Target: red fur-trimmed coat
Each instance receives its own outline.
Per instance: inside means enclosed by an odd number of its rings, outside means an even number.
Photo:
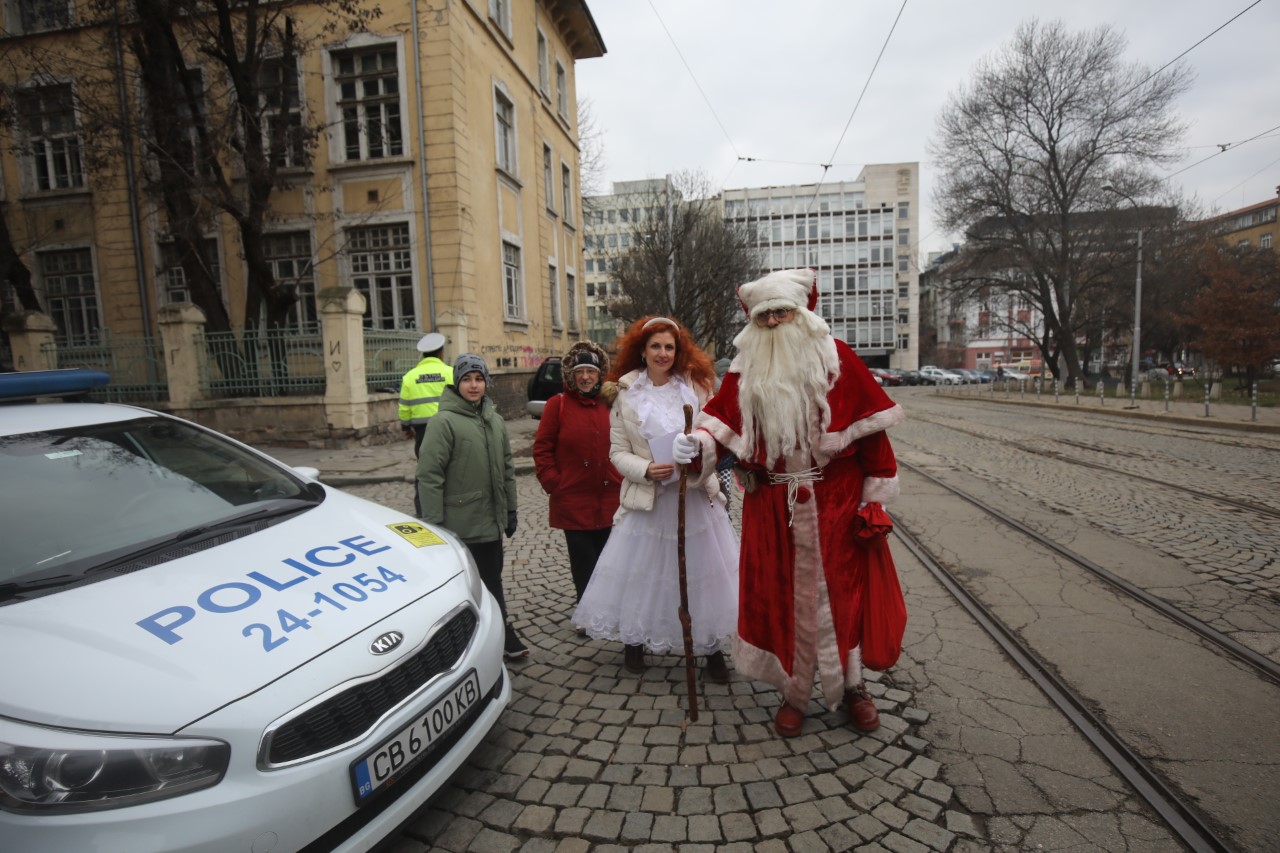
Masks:
[[[695,465],[707,477],[725,450],[738,454],[739,465],[755,473],[760,487],[744,497],[740,573],[740,617],[734,664],[738,671],[779,688],[786,702],[803,710],[811,696],[815,671],[819,674],[824,701],[833,710],[842,703],[844,690],[862,678],[856,650],[861,633],[865,561],[854,539],[854,516],[861,502],[890,502],[898,493],[897,464],[885,430],[904,420],[903,410],[884,393],[858,356],[843,342],[828,337],[828,345],[835,347],[839,366],[828,395],[832,420],[825,430],[815,421],[811,428],[811,455],[802,459],[795,453],[776,461],[771,471],[778,473],[820,468],[820,479],[797,487],[793,510],[788,508],[788,486],[769,484],[763,449],[746,459],[738,392],[740,375],[732,365],[719,391],[696,421],[702,453]]]

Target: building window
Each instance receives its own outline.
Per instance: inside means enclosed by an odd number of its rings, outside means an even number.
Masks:
[[[365,328],[388,329],[416,329],[418,325],[414,305],[412,256],[408,223],[391,224],[347,229],[347,247],[353,284],[367,299],[367,307],[364,322]]]
[[[549,291],[550,297],[549,302],[551,309],[551,321],[553,328],[558,328],[562,325],[561,310],[558,286],[558,274],[556,266],[553,264],[548,265],[548,273]]]
[[[1248,237],[1237,241],[1237,248],[1246,248],[1250,245]]]
[[[909,283],[904,281],[898,281],[898,294],[899,298],[909,298]]]
[[[91,254],[89,248],[60,251],[37,252],[39,273],[46,309],[56,324],[60,334],[69,343],[96,341],[102,326]]]
[[[563,210],[564,219],[566,223],[572,224],[573,220],[573,196],[572,173],[570,167],[566,164],[562,164],[561,175],[562,180],[561,183]]]
[[[346,159],[352,161],[376,159],[403,155],[403,141],[397,57],[395,45],[381,45],[371,48],[336,52],[333,56],[335,79],[338,89],[338,106],[342,120],[342,137]]]
[[[300,330],[319,331],[311,240],[308,230],[265,235],[264,251],[277,287],[291,288],[296,296],[296,300],[289,310],[288,326]]]
[[[568,314],[568,328],[569,332],[576,332],[578,328],[576,281],[574,274],[570,273],[566,275],[566,302]]]
[[[502,246],[504,314],[507,320],[524,320],[524,309],[521,282],[521,269],[520,248],[513,244],[503,241]]]
[[[33,33],[54,30],[69,26],[71,18],[70,13],[70,4],[65,0],[20,0],[17,3],[22,33]]]
[[[898,325],[907,325],[909,322],[909,317],[908,313],[902,312],[898,312]]]
[[[269,155],[273,154],[277,168],[291,168],[305,165],[305,142],[299,94],[299,82],[296,57],[264,59],[259,71],[259,89],[261,98],[263,145]]]
[[[909,272],[908,263],[908,257],[904,256],[900,256],[898,262],[898,270],[901,272]]]
[[[544,144],[543,151],[544,191],[546,207],[549,212],[555,212],[554,201],[555,191],[553,173],[553,161],[551,148]]]
[[[910,342],[909,335],[899,335],[897,342],[897,348],[900,350],[906,350],[910,348]]]
[[[515,119],[513,103],[500,91],[495,89],[494,95],[495,113],[495,140],[497,156],[497,167],[515,177],[516,153]]]
[[[189,287],[183,262],[184,258],[177,244],[171,240],[162,242],[159,247],[161,267],[157,276],[157,283],[161,287],[167,303],[187,302],[191,301]],[[199,256],[195,261],[207,270],[210,278],[216,283],[221,294],[223,286],[221,279],[220,268],[216,239],[207,238],[201,241]],[[221,295],[225,302],[225,293]]]
[[[17,109],[26,138],[27,150],[31,158],[36,185],[39,190],[67,189],[84,186],[84,180],[71,85],[57,85],[22,89],[15,94]]]
[[[909,219],[909,202],[901,202],[898,206],[898,218],[901,220]]]
[[[550,92],[549,85],[549,59],[547,39],[541,28],[537,28],[537,52],[539,91],[544,95],[549,97]]]
[[[490,18],[509,39],[512,34],[511,27],[511,15],[510,0],[489,0],[488,9]]]
[[[568,116],[568,97],[567,76],[565,66],[557,60],[556,67],[557,101],[558,110],[561,117],[567,120]]]
[[[1273,235],[1269,234],[1264,234],[1259,236],[1259,247],[1263,249],[1268,249],[1272,248],[1273,239]]]
[[[909,229],[901,229],[898,233],[898,244],[902,246],[908,246],[910,243],[910,234]]]

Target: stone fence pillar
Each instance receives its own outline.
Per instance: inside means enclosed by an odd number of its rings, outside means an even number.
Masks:
[[[317,295],[322,325],[326,387],[324,401],[326,419],[330,430],[366,430],[370,424],[363,327],[366,299],[359,291],[351,287],[322,288]]]
[[[5,329],[9,336],[14,369],[21,372],[57,369],[57,354],[53,345],[57,326],[51,318],[39,311],[26,311],[6,318]]]
[[[176,408],[188,408],[196,401],[203,398],[200,382],[201,347],[207,318],[201,308],[189,302],[178,302],[160,306],[157,312],[166,369],[170,405]]]

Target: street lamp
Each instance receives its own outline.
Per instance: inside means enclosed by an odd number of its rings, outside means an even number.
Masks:
[[[1140,225],[1137,229],[1137,256],[1134,313],[1132,341],[1131,408],[1137,408],[1136,396],[1139,379],[1141,352],[1141,311],[1142,269],[1143,263],[1142,246],[1143,229]],[[1102,189],[1123,197],[1137,210],[1139,206],[1132,197],[1111,185],[1104,185]]]

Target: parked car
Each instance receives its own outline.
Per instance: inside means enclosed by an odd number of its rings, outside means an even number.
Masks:
[[[923,367],[919,371],[923,384],[936,385],[955,385],[962,384],[963,380],[958,374],[931,365]]]
[[[1003,381],[1024,382],[1028,382],[1034,378],[1030,374],[1014,368],[1003,368],[1002,372],[1003,376]]]
[[[546,401],[563,391],[563,377],[560,357],[549,357],[543,361],[528,382],[526,410],[533,418],[540,419]]]
[[[897,373],[885,368],[878,368],[874,367],[869,369],[872,374],[881,380],[880,384],[884,386],[901,386],[903,382],[902,378]]]
[[[981,380],[980,374],[975,369],[961,368],[954,368],[950,371],[959,375],[965,384],[979,384]]]
[[[905,385],[912,386],[917,386],[923,384],[922,378],[918,370],[901,370],[900,372],[903,378]]]
[[[0,699],[0,847],[26,853],[96,850],[161,851],[365,851],[418,810],[477,749],[512,697],[502,659],[503,620],[466,547],[448,531],[324,485],[314,469],[292,469],[247,446],[191,422],[133,406],[86,402],[36,403],[34,397],[83,392],[106,381],[106,374],[76,370],[0,374],[0,529],[5,553],[0,576]]]
[[[983,383],[991,383],[995,381],[996,377],[995,373],[993,371],[986,369],[980,369],[975,371],[979,376],[979,381]]]

